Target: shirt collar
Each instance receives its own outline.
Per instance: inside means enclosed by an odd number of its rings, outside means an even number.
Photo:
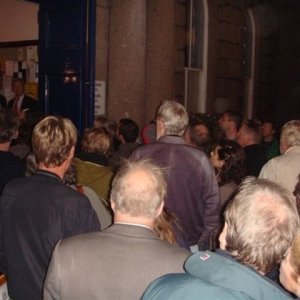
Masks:
[[[154,230],[150,227],[146,225],[142,224],[131,223],[125,222],[115,222],[114,224],[126,225],[135,226],[146,228],[152,230],[150,231]]]
[[[63,183],[62,179],[56,174],[52,172],[44,170],[38,169],[36,173],[37,175],[41,175],[46,176],[53,179],[60,181],[62,183]]]

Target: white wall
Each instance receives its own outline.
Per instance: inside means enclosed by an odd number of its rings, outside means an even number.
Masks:
[[[20,0],[0,0],[0,42],[22,41],[25,40],[38,40],[38,4]]]

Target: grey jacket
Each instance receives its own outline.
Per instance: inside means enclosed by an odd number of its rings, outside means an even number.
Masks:
[[[59,242],[54,251],[47,275],[44,287],[44,300],[55,299],[87,299],[91,300],[95,299],[116,300],[139,299],[149,283],[158,277],[168,273],[179,272],[184,272],[183,267],[184,262],[190,253],[184,249],[174,245],[169,244],[155,237],[151,230],[147,228],[133,225],[116,224],[102,232],[81,235]]]

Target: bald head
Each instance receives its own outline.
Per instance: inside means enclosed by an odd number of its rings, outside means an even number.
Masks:
[[[137,161],[126,161],[117,174],[113,181],[111,195],[111,201],[114,207],[115,213],[120,213],[135,217],[154,218],[157,216],[158,212],[162,205],[166,194],[166,183],[163,172],[159,167],[149,160],[145,159]]]

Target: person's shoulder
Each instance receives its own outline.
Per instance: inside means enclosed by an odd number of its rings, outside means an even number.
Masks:
[[[79,204],[83,205],[91,203],[90,202],[85,194],[82,193],[72,188],[65,185],[66,184],[60,183],[62,184],[57,184],[57,190],[64,199],[64,201],[65,203],[70,205],[74,204],[75,205]]]
[[[146,145],[141,145],[136,148],[131,154],[129,158],[134,160],[135,159],[139,159],[145,155],[146,154],[152,153],[156,148],[157,150],[157,144],[158,143],[154,142]]]
[[[168,243],[168,242],[158,239],[156,239],[156,243],[153,242],[153,248],[159,249],[157,250],[161,252],[159,253],[166,258],[164,259],[171,259],[171,260],[175,257],[180,258],[185,260],[186,259],[191,255],[191,252],[184,248],[180,246]]]
[[[40,188],[43,192],[43,196],[47,196],[51,197],[56,196],[54,200],[60,202],[65,203],[69,202],[71,203],[77,201],[81,201],[86,202],[87,199],[85,195],[65,185],[59,178],[56,174],[49,172],[39,172],[32,176],[27,177],[28,184],[37,187],[35,188]],[[64,201],[60,201],[63,197]]]
[[[60,241],[59,248],[60,252],[68,251],[70,248],[75,255],[75,252],[82,253],[82,250],[87,249],[85,250],[91,249],[91,244],[93,248],[97,249],[98,246],[103,244],[103,233],[99,231],[94,231],[96,232],[90,232],[78,234],[64,239]]]
[[[27,182],[27,177],[18,177],[16,178],[15,178],[6,183],[3,193],[4,193],[5,190],[14,190],[16,188],[21,185],[26,185],[28,181]]]
[[[25,95],[24,95],[22,107],[27,108],[34,111],[39,111],[39,101],[29,96]]]
[[[24,161],[22,160],[17,156],[13,153],[9,151],[0,151],[0,154],[1,164],[12,164],[10,163],[25,165]]]
[[[38,100],[35,99],[27,95],[24,95],[24,101],[26,98],[26,101],[34,101],[36,104]]]
[[[152,282],[146,290],[143,295],[141,299],[144,300],[166,299],[179,300],[183,300],[198,299],[200,294],[204,299],[224,300],[222,299],[239,300],[254,300],[251,297],[239,291],[231,290],[227,288],[215,285],[211,282],[202,280],[189,274],[169,274],[161,277]]]
[[[101,240],[104,234],[103,233],[103,232],[98,231],[96,232],[82,233],[77,235],[66,238],[62,240],[61,244],[64,246],[72,245],[77,244],[81,244],[90,241],[94,241]]]

